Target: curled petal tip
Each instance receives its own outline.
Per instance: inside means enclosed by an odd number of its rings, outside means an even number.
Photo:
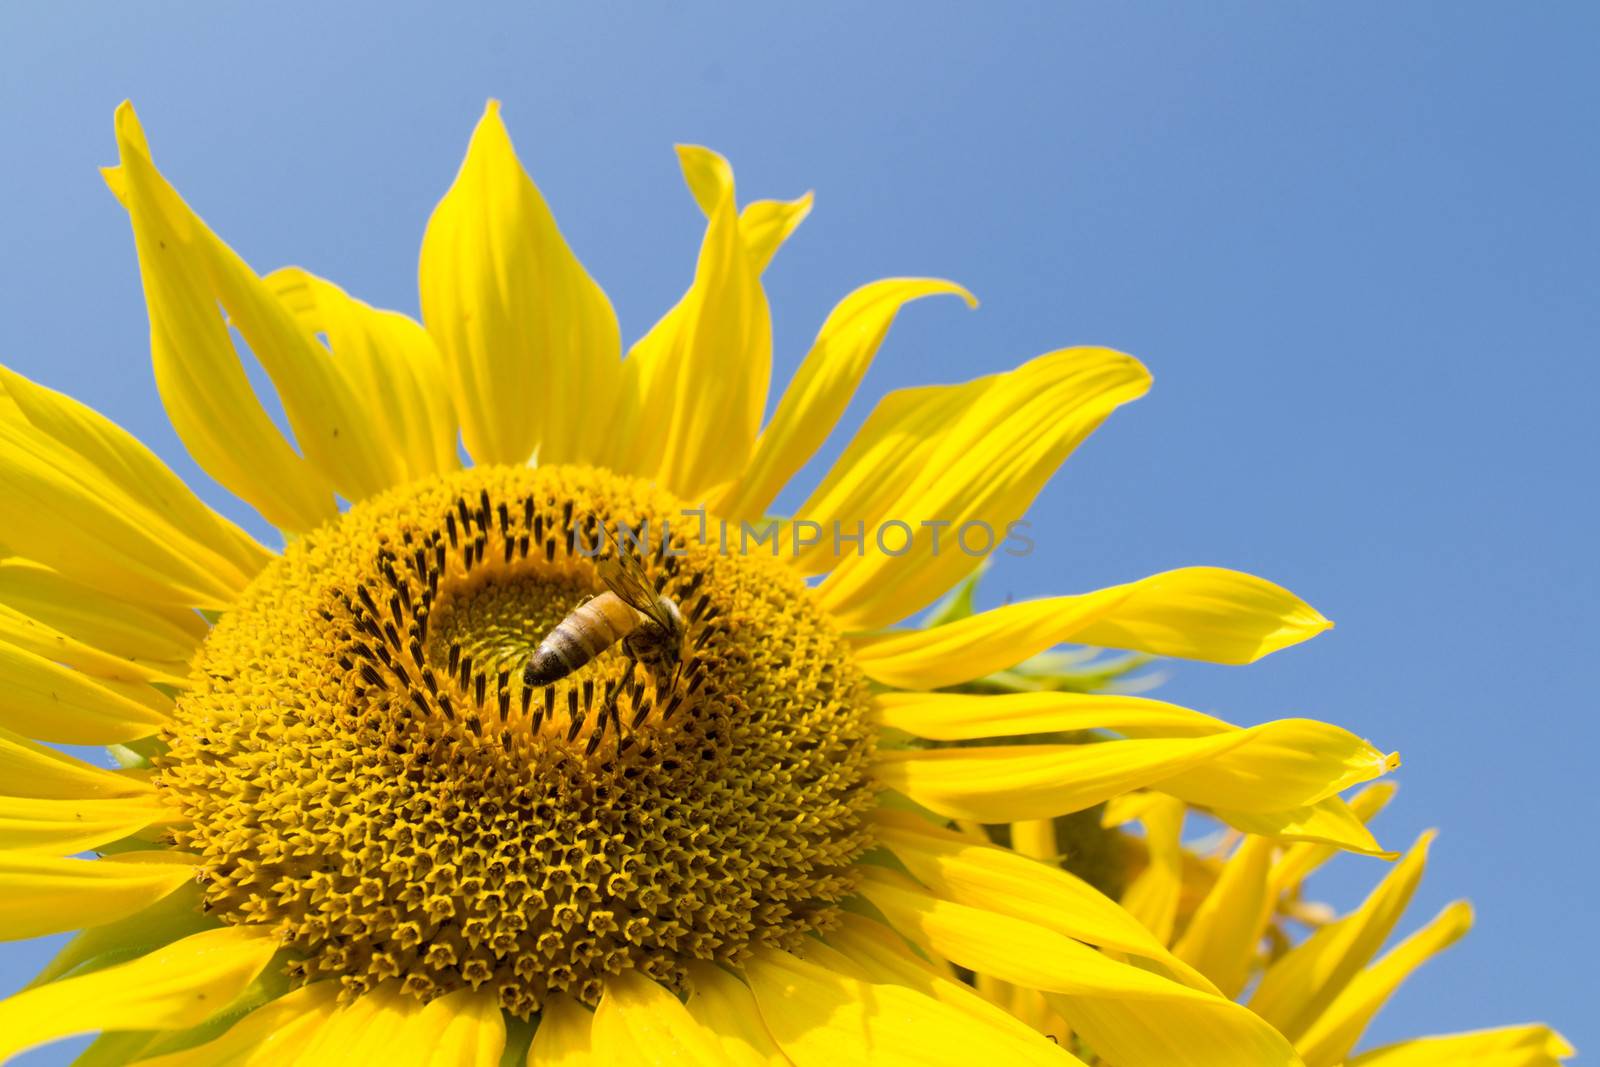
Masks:
[[[114,127],[120,155],[125,158],[130,148],[144,155],[148,155],[148,148],[142,125],[131,102],[125,99],[116,108],[114,114]]]
[[[937,292],[957,296],[965,303],[969,310],[975,310],[981,302],[969,289],[959,283],[948,279],[931,278],[927,280],[938,286]]]
[[[686,169],[693,166],[707,167],[729,172],[728,175],[731,179],[731,168],[726,158],[714,150],[703,145],[688,143],[675,143],[674,149],[682,167]]]

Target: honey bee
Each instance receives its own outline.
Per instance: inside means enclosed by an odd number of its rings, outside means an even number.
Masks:
[[[608,590],[581,603],[542,639],[523,670],[524,684],[533,687],[549,685],[575,672],[621,640],[629,654],[661,676],[676,678],[681,662],[685,628],[683,616],[672,598],[655,593],[638,559],[623,549],[614,556],[599,560],[598,571]]]

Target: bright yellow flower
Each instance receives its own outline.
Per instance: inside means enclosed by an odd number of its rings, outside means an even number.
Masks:
[[[1424,834],[1357,909],[1342,917],[1303,898],[1303,881],[1337,852],[1326,844],[1284,841],[1248,834],[1203,853],[1180,843],[1188,811],[1180,800],[1131,793],[1107,808],[1100,822],[1109,826],[1134,817],[1145,823],[1144,839],[1122,839],[1123,851],[1135,853],[1122,903],[1156,931],[1177,958],[1264,1019],[1291,1041],[1306,1067],[1451,1067],[1467,1063],[1487,1067],[1559,1067],[1560,1058],[1575,1054],[1563,1037],[1545,1025],[1532,1025],[1416,1039],[1355,1054],[1355,1045],[1389,998],[1417,969],[1465,935],[1474,921],[1469,903],[1454,901],[1429,923],[1383,952],[1421,880],[1433,833]],[[1084,831],[1058,823],[1013,825],[1011,835],[1015,848],[1037,858],[1077,867]],[[1071,1028],[1034,990],[1009,986],[984,975],[977,984],[991,998],[1038,1027],[1064,1035]],[[1370,820],[1394,795],[1391,783],[1374,783],[1349,800],[1348,809],[1361,821]],[[1290,925],[1308,925],[1310,936],[1293,946]]]
[[[708,222],[692,285],[624,359],[611,304],[565,244],[491,105],[422,241],[420,325],[296,268],[259,276],[210,231],[158,172],[131,108],[116,115],[120,162],[106,177],[130,216],[147,298],[156,381],[173,426],[200,467],[287,535],[282,554],[264,548],[207,507],[144,447],[96,412],[9,371],[0,371],[0,485],[6,492],[0,572],[0,770],[0,931],[12,939],[81,930],[33,986],[0,1005],[0,1056],[69,1034],[98,1031],[106,1063],[495,1063],[531,1044],[528,1062],[1071,1063],[1074,1055],[980,996],[949,964],[1037,993],[1105,1063],[1234,1067],[1299,1063],[1290,1040],[1165,942],[1173,884],[1156,884],[1127,910],[1065,870],[948,830],[948,821],[1044,820],[1132,796],[1158,814],[1191,804],[1248,833],[1373,853],[1381,849],[1338,794],[1393,767],[1395,759],[1337,727],[1293,718],[1246,729],[1155,700],[1054,691],[992,695],[955,691],[1064,641],[1239,664],[1319,634],[1330,623],[1278,585],[1227,569],[1184,568],[1085,594],[1028,601],[918,629],[888,629],[973,573],[979,555],[935,547],[940,530],[1007,530],[1078,442],[1150,383],[1137,360],[1102,348],[1061,349],[1004,374],[885,397],[780,536],[838,529],[864,537],[783,552],[722,550],[718,522],[756,524],[832,429],[901,306],[961,287],[929,278],[880,280],[841,301],[766,423],[771,334],[760,274],[811,201],[736,203],[731,169],[707,149],[679,149],[684,176]],[[647,523],[677,534],[647,565],[688,628],[678,671],[619,644],[549,685],[525,680],[522,665],[569,611],[606,587],[582,546],[603,528]],[[236,342],[267,371],[291,433],[284,435],[251,389]],[[99,770],[48,745],[113,744],[125,769]],[[686,536],[684,512],[703,508],[711,536]]]

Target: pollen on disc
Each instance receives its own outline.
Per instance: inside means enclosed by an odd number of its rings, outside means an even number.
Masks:
[[[671,524],[685,505],[645,484],[583,467],[485,467],[411,484],[355,506],[337,521],[296,541],[262,573],[206,640],[155,765],[157,786],[193,821],[175,832],[179,848],[202,856],[207,911],[228,923],[269,923],[284,937],[294,980],[339,979],[351,996],[389,980],[424,1000],[464,987],[492,989],[510,1012],[527,1017],[554,990],[595,1002],[604,976],[635,968],[673,986],[693,959],[738,963],[757,945],[797,947],[806,934],[829,925],[853,887],[852,863],[871,843],[863,818],[872,802],[867,688],[841,637],[780,560],[726,556],[691,541],[647,558],[649,577],[684,613],[685,656],[678,672],[653,671],[618,644],[552,686],[524,686],[521,667],[543,636],[603,585],[588,554],[601,527]]]

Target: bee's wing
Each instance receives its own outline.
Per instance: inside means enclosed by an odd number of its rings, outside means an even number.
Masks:
[[[613,556],[599,560],[597,568],[604,584],[624,602],[666,629],[670,628],[671,622],[660,607],[657,596],[637,558],[624,550]]]

